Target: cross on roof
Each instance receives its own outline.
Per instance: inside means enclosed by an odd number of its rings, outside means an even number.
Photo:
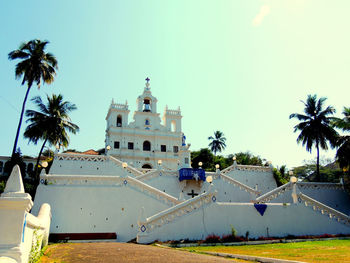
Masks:
[[[148,76],[145,80],[147,81],[148,84],[150,80]]]

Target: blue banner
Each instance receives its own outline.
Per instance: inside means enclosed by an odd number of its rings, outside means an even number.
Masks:
[[[205,171],[202,169],[185,168],[181,168],[179,171],[179,181],[186,180],[194,180],[198,181],[200,180],[204,181],[206,180]]]

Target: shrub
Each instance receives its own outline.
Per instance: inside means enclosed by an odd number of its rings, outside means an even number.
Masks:
[[[211,234],[207,236],[203,242],[204,243],[217,243],[221,242],[220,238],[221,237],[214,234]]]

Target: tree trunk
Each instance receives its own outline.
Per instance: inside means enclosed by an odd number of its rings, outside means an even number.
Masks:
[[[317,168],[316,173],[316,179],[319,183],[320,182],[320,178],[319,163],[319,143],[317,139],[316,144],[317,153],[317,157],[316,170]]]
[[[23,118],[25,107],[29,92],[31,88],[31,84],[29,85],[28,86],[27,91],[25,95],[24,101],[23,101],[21,113],[19,122],[16,135],[14,144],[12,154],[11,156],[13,157],[16,151],[17,147],[18,139],[20,131]]]
[[[48,139],[46,138],[44,141],[44,142],[40,150],[39,155],[38,155],[36,164],[35,169],[35,180],[38,181],[39,181],[39,174],[38,167],[40,159],[42,153],[46,143]]]

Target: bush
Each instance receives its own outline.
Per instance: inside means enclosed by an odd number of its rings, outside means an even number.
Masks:
[[[203,242],[204,243],[219,243],[221,242],[220,238],[221,237],[214,234],[211,234],[207,236]]]

